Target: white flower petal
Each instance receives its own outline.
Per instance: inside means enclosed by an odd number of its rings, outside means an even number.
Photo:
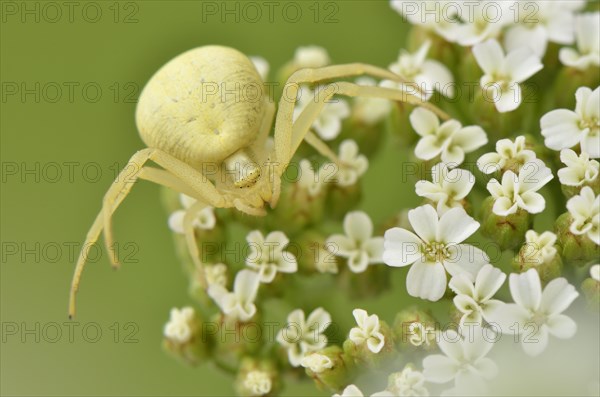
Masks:
[[[466,272],[474,279],[482,267],[490,261],[484,251],[474,246],[467,244],[460,244],[447,247],[449,258],[443,262],[447,271],[453,276]]]
[[[445,270],[442,264],[438,263],[430,263],[419,260],[411,266],[406,279],[407,292],[412,296],[433,301],[439,300],[445,294],[447,280]]]
[[[408,212],[408,216],[411,226],[418,236],[426,242],[432,242],[436,240],[438,225],[438,216],[436,211],[432,205],[424,205],[411,210]]]
[[[561,277],[550,281],[543,290],[541,298],[540,310],[549,315],[555,315],[561,313],[568,308],[573,301],[577,298],[579,294],[575,289],[575,287],[568,283],[566,279]]]
[[[442,147],[439,143],[437,137],[430,135],[420,139],[415,148],[415,156],[420,159],[425,160],[430,160],[434,158],[439,155],[442,151]]]
[[[530,356],[534,357],[540,355],[546,348],[548,344],[549,339],[547,327],[545,325],[537,326],[530,322],[530,330],[526,330],[521,342],[524,352]]]
[[[346,235],[353,239],[357,241],[365,241],[370,238],[373,234],[373,225],[371,220],[367,214],[361,211],[355,211],[347,214],[344,219],[344,228]]]
[[[507,276],[500,269],[496,268],[489,264],[483,266],[477,275],[475,283],[476,292],[480,300],[487,301],[498,291],[505,281]]]
[[[538,57],[527,47],[522,47],[508,53],[505,60],[505,68],[511,75],[513,82],[521,83],[541,70],[543,66]]]
[[[331,323],[331,315],[326,311],[323,308],[319,307],[312,312],[309,316],[306,321],[306,326],[310,329],[316,330],[320,335]]]
[[[369,257],[365,251],[357,251],[357,252],[349,256],[348,261],[348,266],[350,270],[354,273],[361,273],[365,271],[369,265]]]
[[[469,216],[462,207],[456,207],[449,210],[442,215],[439,220],[435,241],[439,242],[443,242],[447,244],[457,244],[462,242],[474,233],[479,227],[479,223]]]
[[[504,62],[504,53],[499,43],[495,40],[489,40],[476,45],[472,49],[473,53],[477,62],[484,72],[486,74],[493,74],[496,69]]]
[[[505,90],[501,91],[499,98],[493,98],[495,105],[496,109],[501,113],[509,112],[514,110],[518,108],[521,103],[522,99],[522,94],[521,89],[519,84],[515,83],[511,83]]]
[[[384,245],[383,262],[390,266],[399,267],[409,265],[413,263],[422,256],[420,248],[422,244],[422,240],[412,232],[396,227],[386,231],[384,238]]]
[[[454,292],[458,295],[465,295],[471,297],[475,297],[475,289],[473,284],[472,277],[467,273],[460,273],[452,277],[448,285],[452,290]]]
[[[440,123],[438,117],[434,113],[427,109],[419,107],[412,111],[409,118],[412,126],[419,135],[423,137],[435,134],[435,131],[440,127]]]
[[[369,263],[373,264],[374,263],[379,263],[383,262],[384,242],[384,237],[375,237],[363,242],[362,249],[368,256]]]
[[[542,296],[541,284],[539,276],[535,269],[530,269],[524,273],[518,274],[512,273],[509,278],[509,283],[511,294],[515,302],[524,308],[535,311],[540,307]]]
[[[344,257],[348,257],[356,252],[357,248],[354,240],[347,236],[339,234],[337,234],[329,237],[327,240],[325,245],[328,251],[329,251],[335,255]]]
[[[234,283],[234,290],[240,302],[252,302],[255,300],[259,285],[259,281],[258,274],[252,270],[243,269],[238,272],[235,278]]]
[[[561,339],[567,339],[571,338],[575,335],[577,328],[576,322],[569,317],[565,315],[555,315],[548,318],[547,323],[549,333],[554,336]]]
[[[459,368],[458,364],[447,357],[442,355],[437,354],[427,356],[423,361],[423,373],[427,381],[434,383],[445,383],[454,379]]]

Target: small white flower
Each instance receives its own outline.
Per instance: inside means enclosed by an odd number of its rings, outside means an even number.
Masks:
[[[596,264],[590,267],[590,277],[595,280],[595,281],[600,282],[600,264]]]
[[[526,248],[524,260],[527,262],[537,266],[547,263],[553,260],[557,253],[555,246],[557,237],[554,233],[547,231],[539,234],[533,230],[528,230],[525,235],[526,242],[525,243]]]
[[[587,87],[580,87],[576,92],[576,107],[574,112],[566,109],[559,109],[548,112],[541,119],[541,132],[545,139],[545,145],[552,150],[560,150],[573,147],[580,143],[582,152],[588,153],[591,158],[600,158],[600,86],[593,91]]]
[[[575,21],[574,12],[586,4],[584,1],[562,1],[558,0],[544,1],[539,1],[532,3],[527,0],[521,1],[522,7],[516,2],[512,9],[519,18],[519,23],[512,26],[507,30],[504,36],[504,43],[507,50],[512,50],[522,46],[526,45],[535,52],[537,56],[541,58],[545,55],[548,42],[552,42],[560,44],[572,44],[575,39]],[[533,4],[535,7],[535,15],[532,16],[530,11]]]
[[[349,385],[343,390],[341,395],[336,393],[331,397],[364,397],[363,393],[361,392],[359,388],[354,385]]]
[[[570,229],[571,233],[578,235],[587,235],[588,238],[598,245],[600,245],[600,195],[596,196],[591,188],[587,186],[581,189],[580,194],[575,196],[568,200],[567,204],[567,208],[573,220]]]
[[[477,126],[472,126],[464,127],[456,120],[449,120],[441,124],[437,116],[429,110],[419,107],[410,113],[410,121],[413,129],[422,137],[415,148],[415,154],[419,159],[426,160],[431,160],[441,155],[442,162],[446,163],[453,167],[460,165],[464,160],[465,154],[474,151],[484,145],[488,142],[487,135],[481,127]]]
[[[252,396],[262,396],[268,394],[271,390],[272,386],[272,382],[269,374],[263,371],[254,370],[247,373],[245,378],[243,382],[244,388],[250,392]]]
[[[436,206],[438,213],[442,214],[449,209],[455,207],[462,207],[462,200],[469,194],[475,183],[475,176],[469,171],[456,168],[450,169],[447,164],[439,163],[431,169],[432,177],[432,182],[422,180],[417,182],[415,186],[416,194],[432,201]]]
[[[479,326],[469,327],[469,333],[463,337],[453,330],[448,330],[441,333],[438,338],[438,346],[444,355],[436,354],[427,356],[423,361],[423,373],[427,381],[442,384],[454,380],[455,388],[462,391],[476,392],[478,396],[485,388],[485,380],[491,380],[497,375],[498,371],[496,364],[489,358],[485,357],[493,347],[494,337],[490,336],[491,331],[485,330]]]
[[[565,278],[557,278],[550,281],[542,291],[541,281],[539,275],[535,269],[530,269],[526,272],[519,274],[511,274],[509,280],[510,291],[515,303],[504,305],[498,312],[494,320],[501,328],[504,333],[515,332],[523,335],[521,342],[523,350],[530,356],[537,356],[545,350],[549,340],[549,334],[561,339],[572,338],[576,331],[576,323],[569,317],[562,314],[580,294],[569,284]]]
[[[297,270],[297,261],[295,256],[288,252],[283,251],[285,247],[289,244],[289,240],[283,232],[277,231],[269,233],[265,238],[260,231],[256,230],[249,233],[246,238],[250,248],[249,253],[245,261],[246,265],[252,269],[257,271],[261,282],[266,283],[272,282],[278,272],[287,273],[295,273]]]
[[[567,186],[580,186],[591,183],[597,179],[600,172],[600,163],[595,160],[591,160],[589,154],[583,151],[579,156],[571,149],[563,149],[560,154],[561,161],[567,166],[558,170],[558,176],[561,184]]]
[[[225,286],[227,282],[227,266],[222,263],[211,265],[205,265],[204,270],[206,277],[207,284],[210,285],[214,284],[218,285]]]
[[[164,327],[164,336],[171,341],[179,344],[183,344],[189,342],[193,336],[195,325],[195,310],[191,307],[185,307],[181,309],[173,308],[170,312],[170,318]]]
[[[367,171],[369,163],[367,157],[359,153],[359,149],[357,143],[353,140],[347,139],[342,141],[339,147],[339,158],[342,164],[339,168],[335,170],[335,174],[331,176],[339,186],[346,187],[354,185],[363,174]],[[330,174],[328,167],[323,166],[323,174]],[[334,167],[336,165],[330,165]]]
[[[296,309],[289,314],[287,320],[287,326],[278,332],[276,339],[283,347],[287,349],[289,362],[292,366],[297,367],[301,365],[302,358],[308,353],[314,352],[324,348],[327,344],[327,338],[323,333],[330,324],[331,320],[331,315],[322,308],[316,308],[305,321],[305,313],[300,309]]]
[[[324,371],[333,367],[333,361],[327,356],[322,354],[316,353],[311,353],[304,356],[301,361],[301,366],[309,369],[313,372],[318,374]]]
[[[417,2],[413,0],[390,0],[390,4],[392,8],[414,25],[418,25],[435,32],[446,40],[452,42],[456,40],[458,23],[451,19],[456,16],[458,10],[452,7],[442,10],[441,4],[439,0],[425,0]],[[422,11],[427,9],[429,12]]]
[[[265,58],[258,56],[250,56],[249,58],[254,65],[257,70],[263,81],[267,81],[269,72],[270,67],[268,62]]]
[[[491,174],[498,171],[505,171],[509,169],[516,171],[520,170],[523,165],[535,159],[537,155],[532,150],[526,149],[526,141],[524,136],[519,136],[515,138],[514,142],[509,139],[502,139],[496,142],[496,152],[487,153],[481,156],[477,161],[478,168],[485,174]],[[517,166],[516,170],[513,166]]]
[[[553,177],[551,170],[541,160],[537,159],[524,164],[517,176],[512,170],[507,171],[503,174],[501,183],[495,179],[490,180],[487,185],[487,189],[495,200],[494,205],[492,210],[494,214],[501,216],[506,216],[516,213],[519,208],[533,214],[541,213],[545,207],[545,200],[543,196],[536,192],[550,181]]]
[[[233,291],[229,292],[226,288],[218,284],[209,285],[208,290],[208,294],[217,304],[225,315],[230,319],[245,322],[251,319],[256,314],[256,307],[254,303],[260,282],[258,274],[250,270],[245,269],[238,272],[235,278]]]
[[[317,46],[303,46],[296,49],[294,57],[294,63],[297,69],[306,68],[317,68],[326,66],[331,63],[329,56],[327,52],[323,47]]]
[[[461,243],[475,232],[479,227],[479,223],[469,216],[462,207],[452,208],[439,217],[432,205],[425,205],[409,211],[408,217],[415,234],[403,228],[393,228],[386,231],[385,235],[383,259],[387,265],[397,267],[412,265],[407,275],[406,282],[408,293],[413,296],[434,301],[438,300],[445,294],[447,281],[446,271],[453,276],[465,271],[475,275],[484,264],[488,262],[488,256],[481,250],[473,246]]]
[[[352,112],[352,116],[363,123],[370,126],[376,124],[385,118],[389,113],[392,107],[391,101],[383,98],[355,97]],[[356,84],[363,86],[376,86],[377,84],[374,79],[367,77],[362,77],[356,80]]]
[[[506,54],[496,40],[489,40],[473,47],[473,53],[484,74],[480,81],[480,85],[485,95],[485,99],[493,101],[497,110],[502,113],[517,109],[522,101],[522,94],[520,84],[541,70],[543,66],[538,57],[527,47],[521,47]]]
[[[586,13],[576,16],[575,25],[577,46],[577,50],[570,48],[562,48],[559,53],[559,59],[565,65],[581,70],[585,70],[592,66],[600,67],[600,13]]]
[[[449,283],[449,287],[457,294],[453,301],[457,309],[463,314],[460,321],[461,326],[466,323],[476,323],[481,324],[483,319],[490,322],[490,314],[503,305],[503,302],[492,298],[504,283],[506,275],[496,268],[489,264],[481,268],[476,277],[474,283],[471,276],[465,273],[459,274],[453,277]]]
[[[426,326],[422,323],[418,322],[413,322],[409,324],[408,330],[409,336],[408,341],[414,346],[420,346],[424,344],[427,346],[431,345],[435,338],[435,329],[430,326]]]
[[[319,172],[314,170],[309,160],[305,159],[302,159],[299,164],[299,177],[297,182],[299,186],[306,190],[310,197],[314,197],[318,196],[321,192],[322,187],[324,182]]]
[[[318,116],[312,125],[312,127],[322,139],[327,141],[335,139],[341,131],[342,127],[342,120],[346,118],[350,115],[350,107],[346,101],[342,99],[336,98],[326,102]],[[294,111],[293,120],[295,121],[306,107],[311,103],[315,103],[315,98],[324,86],[318,86],[314,91],[303,85],[298,89],[298,99]]]
[[[390,70],[401,77],[406,82],[416,84],[418,90],[424,94],[424,99],[427,100],[433,95],[433,91],[436,90],[442,94],[449,97],[454,97],[454,92],[453,77],[448,68],[438,61],[430,60],[426,58],[432,42],[428,40],[422,44],[420,48],[413,54],[402,49],[397,61],[389,66]]]
[[[183,235],[184,231],[183,223],[186,210],[196,203],[197,200],[184,194],[180,194],[180,201],[184,208],[183,210],[176,210],[169,216],[168,222],[170,229]],[[207,206],[198,212],[193,222],[194,227],[205,230],[210,230],[214,228],[216,223],[216,218],[214,214],[214,208],[210,206]]]
[[[326,242],[326,248],[335,255],[348,259],[348,265],[351,271],[355,273],[360,273],[365,271],[370,264],[378,263],[382,263],[383,243],[383,237],[373,237],[373,225],[371,220],[367,214],[361,211],[348,212],[344,219],[344,229],[345,235],[340,234],[336,234],[329,237]]]
[[[357,323],[358,327],[355,327],[350,330],[349,338],[354,344],[358,346],[366,343],[369,350],[373,353],[379,353],[385,344],[385,340],[384,336],[380,331],[380,325],[378,316],[375,314],[369,316],[365,310],[359,309],[353,310],[353,315]]]
[[[429,396],[429,392],[425,386],[425,378],[422,373],[407,366],[402,371],[390,375],[390,381],[391,385],[387,389],[395,396]]]

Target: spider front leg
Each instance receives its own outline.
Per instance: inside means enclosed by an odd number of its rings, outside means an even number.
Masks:
[[[173,180],[180,180],[179,184],[184,184],[189,186],[188,192],[193,192],[192,197],[198,197],[216,207],[224,207],[224,200],[222,196],[212,184],[201,172],[197,171],[187,164],[158,149],[143,149],[134,154],[105,195],[103,201],[104,240],[111,262],[116,267],[120,266],[115,251],[112,224],[112,215],[130,192],[137,179],[141,177],[146,168],[145,164],[149,161],[153,161],[168,171],[175,178],[163,178],[160,184],[173,185]]]
[[[125,198],[138,178],[148,180],[163,186],[171,188],[194,197],[215,207],[225,207],[227,203],[224,198],[204,175],[187,164],[157,149],[143,149],[132,156],[128,164],[113,183],[106,194],[103,202],[103,206],[87,234],[76,264],[70,291],[69,308],[69,318],[73,317],[75,313],[75,299],[79,286],[81,277],[87,258],[86,248],[96,243],[102,230],[104,229],[107,248],[116,263],[116,259],[112,245],[112,233],[107,233],[111,225],[111,216]],[[148,159],[165,168],[165,170],[156,169],[145,165]],[[131,175],[126,170],[134,167],[135,172]]]
[[[315,101],[309,104],[294,123],[293,115],[298,93],[299,85],[305,83],[317,83],[321,81],[367,74],[382,79],[386,79],[407,84],[404,80],[390,71],[370,65],[357,63],[353,64],[330,66],[317,69],[303,69],[296,72],[288,79],[279,106],[275,127],[275,146],[277,165],[277,176],[282,174],[300,144],[304,140],[325,156],[338,163],[337,156],[332,155],[331,150],[326,149],[327,145],[308,130],[322,109],[326,101],[336,94],[351,96],[360,96],[384,98],[423,106],[431,110],[443,119],[450,119],[448,115],[437,107],[406,91],[377,87],[367,87],[345,82],[332,83],[319,93]]]
[[[327,101],[331,99],[334,95],[343,95],[353,97],[360,96],[367,97],[388,99],[394,101],[399,101],[423,105],[423,103],[417,98],[410,96],[405,92],[394,89],[369,86],[362,86],[347,82],[330,83],[315,94],[315,100],[309,103],[298,117],[296,121],[291,127],[291,131],[287,137],[281,136],[288,144],[284,146],[291,148],[286,157],[285,148],[275,147],[278,152],[278,159],[281,159],[282,173],[289,163],[294,154],[303,140],[315,147],[320,153],[339,165],[343,166],[337,157],[325,143],[309,130],[321,111]],[[436,113],[446,120],[450,117],[439,109]],[[276,130],[276,134],[283,134],[282,132]]]
[[[200,253],[196,238],[194,222],[199,212],[207,206],[203,201],[197,201],[188,208],[185,212],[183,220],[183,228],[187,247],[194,264],[199,271],[199,279],[200,285],[203,289],[207,288],[206,276],[204,272],[204,265],[200,258]]]

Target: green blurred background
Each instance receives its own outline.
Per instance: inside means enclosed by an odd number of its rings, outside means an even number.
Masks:
[[[269,18],[267,2],[257,1],[251,9],[242,2],[155,1],[121,2],[108,1],[72,2],[3,1],[1,33],[1,159],[2,163],[1,222],[2,257],[1,270],[1,317],[2,327],[0,392],[5,395],[232,395],[231,379],[209,365],[188,369],[161,350],[162,329],[171,308],[193,303],[187,294],[188,282],[179,265],[156,185],[139,183],[117,214],[115,228],[119,243],[134,242],[140,249],[132,256],[138,263],[125,263],[120,272],[112,272],[105,256],[87,267],[80,291],[72,342],[67,321],[67,299],[74,263],[73,258],[101,204],[101,198],[114,177],[115,165],[121,168],[135,151],[143,147],[134,124],[135,99],[146,81],[164,63],[181,52],[210,43],[234,47],[249,55],[261,55],[269,61],[272,73],[290,59],[298,46],[314,44],[326,47],[334,63],[363,61],[384,67],[394,61],[405,40],[407,27],[386,1],[298,2],[274,2],[273,18]],[[393,146],[386,144],[385,155],[372,162],[362,207],[377,221],[417,201],[413,194],[406,195],[400,180],[384,180],[399,157]],[[387,319],[406,302],[404,287],[374,303],[380,316]],[[315,392],[312,385],[289,385],[284,394],[299,395]],[[224,8],[239,11],[224,16],[218,13]],[[257,6],[263,15],[253,21]],[[208,7],[217,9],[217,15],[207,14]],[[98,327],[103,335],[94,336]],[[296,19],[295,9],[303,14]]]

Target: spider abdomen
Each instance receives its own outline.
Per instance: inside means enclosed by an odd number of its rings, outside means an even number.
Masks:
[[[219,163],[238,150],[251,144],[258,134],[265,109],[263,83],[252,62],[243,54],[235,49],[219,46],[205,46],[188,51],[174,58],[157,71],[144,88],[140,96],[136,112],[136,122],[141,138],[148,147],[158,148],[197,168],[201,163],[212,162]]]

